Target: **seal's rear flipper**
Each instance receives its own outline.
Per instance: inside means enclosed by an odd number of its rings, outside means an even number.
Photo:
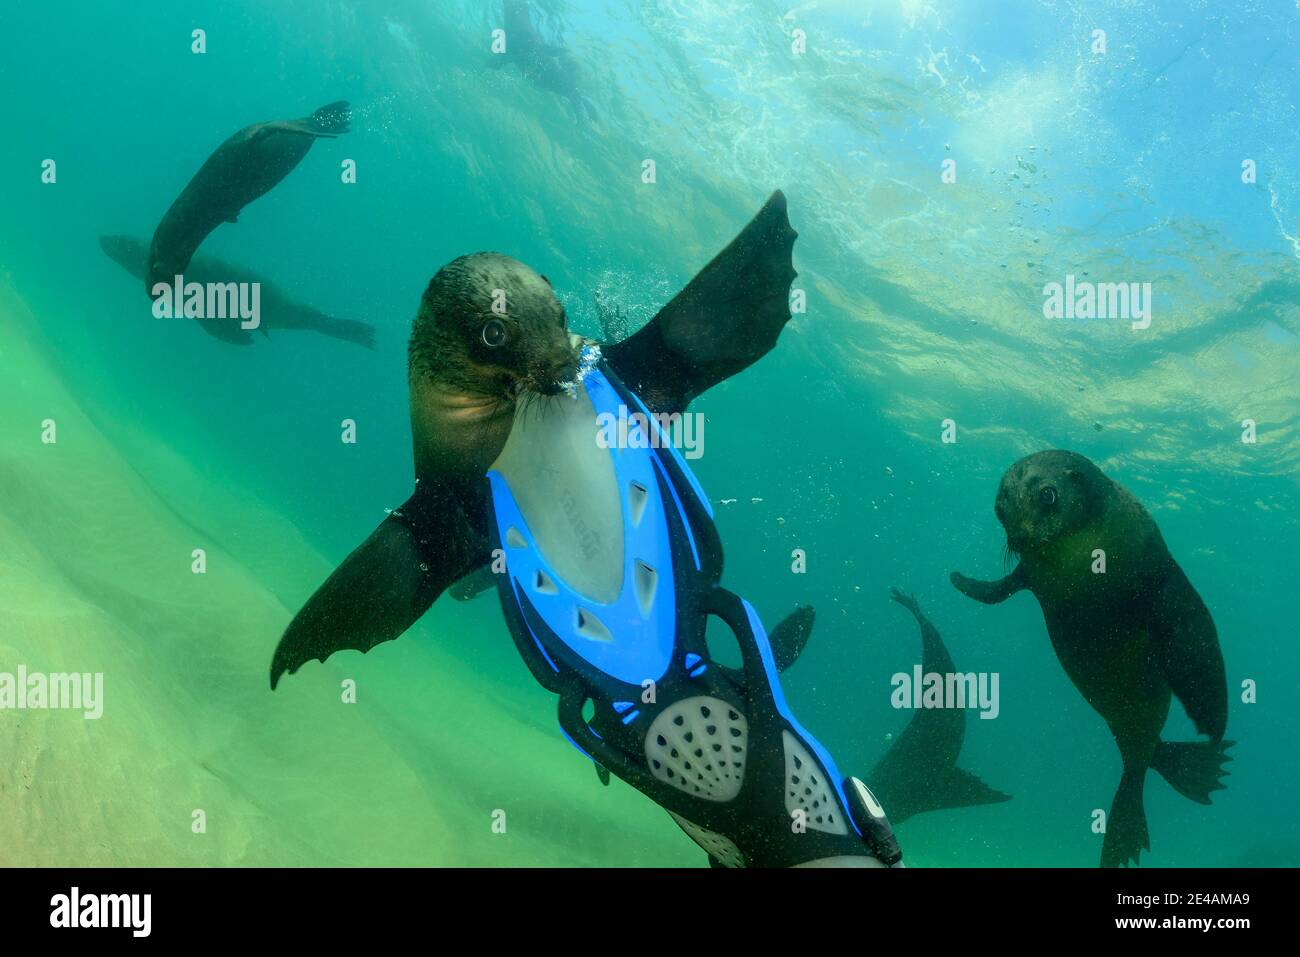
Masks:
[[[1211,803],[1210,793],[1227,788],[1222,780],[1228,773],[1222,766],[1233,758],[1225,753],[1235,742],[1231,741],[1209,742],[1161,742],[1156,746],[1151,765],[1176,791],[1194,802],[1206,805]]]
[[[928,778],[924,788],[904,789],[899,797],[892,797],[888,781],[877,784],[877,789],[886,796],[890,817],[896,824],[917,813],[999,803],[1011,800],[1011,796],[990,787],[975,775],[960,768],[952,767]]]
[[[1150,850],[1148,828],[1144,812],[1142,788],[1145,769],[1131,772],[1126,771],[1117,790],[1107,819],[1100,863],[1101,867],[1122,867],[1129,863],[1138,864],[1141,850]]]
[[[772,349],[790,315],[789,290],[796,273],[791,260],[796,233],[789,223],[785,196],[777,189],[753,219],[699,274],[644,327],[624,341],[604,347],[607,363],[653,412],[683,412],[691,400],[717,383],[745,369]]]
[[[451,597],[458,601],[468,601],[489,590],[494,590],[497,585],[496,575],[489,566],[484,566],[471,572],[454,583],[448,590]]]
[[[330,576],[293,619],[275,650],[270,673],[272,690],[286,672],[292,673],[309,660],[323,661],[337,651],[350,649],[367,652],[377,644],[400,637],[424,613],[447,586],[487,558],[470,548],[463,535],[451,535],[437,541],[436,550],[414,530],[419,527],[425,536],[460,527],[466,522],[453,494],[444,490],[440,493],[417,492],[402,508],[394,511]]]
[[[1171,568],[1154,603],[1150,630],[1165,678],[1200,732],[1219,742],[1226,730],[1227,712],[1227,689],[1224,663],[1214,623],[1203,602],[1178,565],[1171,560]]]
[[[371,349],[375,349],[375,327],[369,323],[359,320],[337,318],[310,307],[289,302],[275,314],[275,325],[279,328],[289,328],[311,330],[336,339],[356,344]]]
[[[986,604],[996,604],[1004,601],[1012,595],[1026,587],[1022,572],[1023,565],[1018,567],[1003,579],[991,582],[976,580],[955,572],[950,575],[950,581],[961,592],[971,598]]]

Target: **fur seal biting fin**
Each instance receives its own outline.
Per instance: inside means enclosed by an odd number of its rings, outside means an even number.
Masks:
[[[408,348],[408,366],[416,489],[326,580],[290,624],[275,651],[270,671],[272,689],[285,673],[344,649],[365,651],[406,631],[445,589],[490,561],[486,471],[503,449],[517,410],[544,411],[544,404],[576,370],[580,343],[568,333],[566,315],[547,280],[523,264],[496,253],[480,253],[453,261],[434,276],[424,294]],[[655,413],[681,412],[694,397],[767,354],[790,316],[788,302],[795,232],[789,224],[785,196],[777,190],[740,234],[637,334],[603,349],[608,366]]]
[[[954,572],[952,582],[961,592],[984,603],[999,603],[1023,588],[1032,592],[1040,603],[1052,644],[1069,678],[1110,727],[1121,753],[1124,771],[1107,820],[1101,866],[1134,864],[1150,845],[1141,792],[1148,767],[1154,768],[1181,794],[1199,803],[1210,804],[1210,792],[1220,789],[1226,748],[1227,692],[1224,664],[1214,623],[1205,605],[1169,552],[1156,525],[1138,500],[1081,454],[1055,450],[1033,454],[1015,463],[1001,480],[994,511],[1006,531],[1008,551],[1021,559],[1015,570],[997,582],[980,582]],[[1207,742],[1164,742],[1159,739],[1170,707],[1171,692],[1179,698],[1198,731],[1211,739]],[[1105,551],[1105,573],[1093,573],[1095,549]]]
[[[257,123],[238,131],[213,152],[164,215],[155,232],[149,250],[145,283],[149,295],[158,282],[171,283],[175,275],[183,274],[196,250],[211,231],[224,222],[235,223],[242,208],[277,185],[305,156],[317,138],[337,136],[349,131],[350,111],[347,101],[338,101],[322,107],[309,116],[300,119]]]

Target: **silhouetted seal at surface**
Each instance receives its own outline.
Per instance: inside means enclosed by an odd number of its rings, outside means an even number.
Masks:
[[[579,121],[596,119],[596,111],[592,101],[581,92],[577,58],[567,49],[560,45],[548,42],[535,23],[532,8],[523,0],[503,0],[503,17],[506,36],[506,49],[504,54],[494,54],[489,62],[493,68],[508,63],[516,66],[524,77],[539,88],[562,96],[570,102]]]
[[[1053,648],[1070,679],[1110,727],[1121,753],[1124,770],[1107,819],[1101,866],[1133,864],[1150,844],[1142,797],[1147,767],[1155,768],[1178,792],[1198,803],[1210,804],[1210,792],[1221,788],[1226,749],[1227,691],[1224,664],[1214,623],[1206,607],[1170,553],[1157,526],[1139,501],[1082,455],[1053,449],[1017,461],[1002,477],[994,509],[1006,532],[1009,552],[1020,557],[1016,569],[998,582],[982,582],[954,573],[952,583],[966,595],[984,603],[997,603],[1026,588],[1039,600]],[[1169,711],[1171,695],[1176,695],[1207,742],[1164,742],[1159,739]],[[1096,572],[1097,549],[1104,553],[1105,572]]]

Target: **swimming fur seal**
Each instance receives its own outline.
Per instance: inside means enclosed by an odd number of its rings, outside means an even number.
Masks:
[[[269,338],[268,330],[308,330],[373,349],[375,345],[375,329],[373,325],[357,320],[335,318],[290,298],[271,282],[255,272],[211,257],[200,256],[193,259],[185,272],[186,280],[203,284],[218,283],[260,284],[260,323],[257,330]],[[142,239],[126,236],[99,236],[100,247],[107,255],[135,277],[144,278],[148,251]],[[195,323],[207,333],[222,341],[240,345],[249,345],[254,341],[253,330],[242,328],[240,322],[232,319],[194,319]]]
[[[493,54],[488,65],[496,67],[509,63],[516,65],[523,76],[540,89],[554,93],[569,100],[579,121],[596,118],[596,110],[590,99],[583,95],[579,88],[578,61],[568,49],[548,42],[535,24],[530,6],[522,0],[503,0],[503,19],[505,24],[506,48],[504,54]]]
[[[866,779],[886,810],[890,821],[896,825],[916,814],[931,811],[1004,802],[1012,797],[990,787],[975,775],[956,766],[964,740],[967,715],[966,708],[919,708]],[[956,674],[956,667],[938,631],[923,613],[914,597],[892,587],[891,598],[910,612],[920,628],[922,649],[921,663],[923,674]]]
[[[1013,464],[1001,480],[994,511],[1006,531],[1008,552],[1019,557],[1017,568],[998,582],[982,582],[954,573],[950,580],[966,595],[989,605],[1026,588],[1039,600],[1053,648],[1070,679],[1109,726],[1121,752],[1123,771],[1108,819],[1100,858],[1103,868],[1137,862],[1150,840],[1141,796],[1148,766],[1156,769],[1181,795],[1207,805],[1212,791],[1221,789],[1226,748],[1227,692],[1224,664],[1214,623],[1203,602],[1169,552],[1157,526],[1138,500],[1081,454],[1054,450],[1033,454]],[[1173,693],[1208,742],[1165,742],[1160,740]],[[1098,550],[1104,551],[1105,573],[1094,573]]]
[[[965,736],[966,710],[959,708],[924,708],[915,710],[903,731],[894,739],[888,750],[864,779],[885,808],[891,823],[896,825],[918,813],[1008,801],[1011,797],[986,785],[980,778],[956,766]],[[810,638],[815,618],[813,608],[802,605],[773,628],[768,637],[778,669],[783,672],[797,660]],[[956,668],[939,632],[922,612],[915,598],[894,588],[889,591],[892,599],[912,613],[920,628],[922,647],[921,664],[924,673],[955,674]]]
[[[156,283],[172,283],[174,275],[183,274],[197,248],[221,222],[235,223],[243,207],[266,193],[298,165],[317,138],[337,136],[349,131],[350,111],[347,101],[338,101],[322,107],[309,116],[299,119],[257,123],[241,129],[216,149],[165,213],[153,236],[149,250],[145,282],[151,296]]]
[[[923,709],[916,709],[908,724],[865,778],[894,826],[919,813],[1009,801],[1011,796],[987,786],[980,778],[955,766],[964,741],[966,709]],[[798,660],[810,638],[816,615],[812,606],[799,606],[771,630],[768,637],[778,671],[783,673]],[[955,665],[939,633],[921,611],[915,599],[893,587],[890,597],[910,611],[920,627],[922,642],[922,668],[925,673],[955,673]],[[602,783],[608,785],[609,773],[597,764],[597,773]],[[710,855],[709,865],[720,868],[722,864]]]
[[[349,555],[294,618],[276,648],[269,673],[273,689],[283,674],[344,649],[367,650],[404,633],[445,589],[490,561],[486,471],[504,447],[517,409],[540,403],[573,376],[582,343],[568,333],[566,315],[548,280],[520,262],[493,252],[459,258],[441,269],[428,284],[414,322],[408,350],[408,372],[416,488],[414,494]],[[789,287],[795,275],[791,257],[797,233],[790,227],[785,196],[777,190],[736,238],[644,327],[625,340],[604,347],[605,362],[654,413],[682,412],[697,395],[752,364],[772,349],[789,316]]]

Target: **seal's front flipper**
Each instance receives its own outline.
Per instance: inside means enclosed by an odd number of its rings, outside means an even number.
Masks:
[[[297,122],[306,127],[308,131],[317,136],[333,137],[350,131],[351,112],[348,101],[335,101],[314,111],[311,115]]]
[[[487,558],[470,548],[464,537],[450,532],[466,523],[454,495],[444,492],[417,492],[402,508],[394,511],[326,580],[288,626],[274,653],[270,674],[272,690],[286,672],[291,674],[309,660],[323,661],[338,650],[366,651],[383,642],[397,638],[419,619],[445,588]]]
[[[337,318],[296,302],[286,301],[285,305],[276,315],[276,327],[311,330],[342,341],[349,342],[374,350],[376,329],[372,324],[359,320]]]
[[[1203,602],[1178,565],[1171,558],[1169,572],[1154,603],[1150,630],[1162,670],[1172,689],[1195,724],[1197,731],[1218,742],[1226,732],[1227,710],[1227,689],[1224,663],[1214,623]]]
[[[317,110],[307,117],[264,124],[260,132],[264,134],[276,131],[301,134],[316,137],[332,138],[350,131],[350,107],[348,101],[336,101]]]
[[[795,274],[791,256],[797,234],[789,222],[785,195],[776,190],[751,222],[694,279],[645,326],[629,338],[603,349],[609,365],[653,412],[679,412],[708,388],[748,367],[772,349],[789,316],[789,289]]]
[[[491,589],[495,589],[497,584],[496,574],[492,570],[490,566],[484,566],[469,573],[454,583],[448,590],[451,597],[458,601],[468,601]]]
[[[794,611],[774,627],[768,636],[778,671],[783,672],[797,660],[809,640],[815,619],[815,610],[810,606],[798,606]]]
[[[1002,579],[991,582],[976,580],[955,572],[950,575],[950,580],[957,589],[969,597],[986,604],[995,604],[1000,603],[1027,586],[1022,571],[1022,566],[1018,566],[1014,571]]]
[[[308,660],[324,660],[337,651],[351,649],[366,652],[379,643],[399,637],[429,608],[438,590],[422,569],[423,560],[412,529],[400,520],[389,517],[337,568],[293,619],[277,646],[271,666],[271,686],[274,690],[284,672],[292,673]]]

